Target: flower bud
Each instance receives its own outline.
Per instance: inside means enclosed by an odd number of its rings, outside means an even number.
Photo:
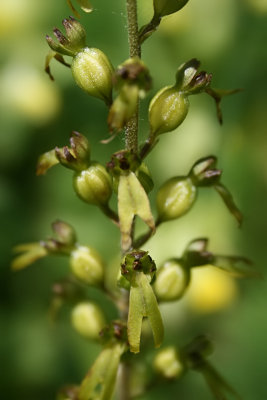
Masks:
[[[114,74],[113,79],[115,88],[119,90],[126,84],[130,86],[136,86],[138,89],[139,93],[138,93],[141,98],[145,97],[145,93],[151,89],[152,81],[150,74],[148,69],[142,60],[138,57],[134,57],[128,59],[118,67]]]
[[[103,314],[100,308],[96,304],[89,302],[83,302],[76,305],[73,309],[71,315],[71,319],[72,325],[77,332],[88,339],[99,339],[99,334],[105,325],[105,319]]]
[[[139,92],[138,87],[133,85],[129,85],[125,84],[121,89],[118,95],[111,105],[108,117],[108,124],[110,132],[118,131],[119,132],[124,128],[127,123],[136,111],[139,97]]]
[[[185,268],[178,260],[173,259],[165,262],[157,271],[157,277],[154,286],[154,290],[158,300],[163,301],[174,301],[179,299],[183,295],[185,291],[188,286],[190,279],[190,270]]]
[[[113,320],[109,325],[105,325],[105,327],[101,330],[100,334],[101,342],[102,345],[106,345],[108,343],[116,341],[127,343],[127,326],[125,322],[120,320]]]
[[[222,172],[221,170],[215,168],[217,162],[217,158],[213,156],[210,156],[202,158],[195,162],[189,173],[191,179],[192,179],[196,186],[213,186],[217,183],[219,182]]]
[[[198,72],[200,65],[200,61],[194,58],[183,64],[179,66],[176,75],[176,82],[175,87],[179,90],[183,92],[188,95],[198,94],[206,90],[210,83],[212,78],[212,74],[210,74],[204,71]]]
[[[73,182],[75,191],[80,198],[84,201],[90,204],[94,204],[100,207],[105,206],[108,202],[111,196],[112,192],[112,180],[105,167],[98,163],[92,162],[89,168],[80,172],[75,173]]]
[[[69,67],[71,66],[73,76],[77,84],[90,95],[101,99],[108,105],[110,105],[112,101],[112,82],[113,68],[107,56],[99,49],[86,47],[86,33],[82,25],[72,17],[69,18],[62,21],[66,31],[66,37],[57,27],[53,31],[57,41],[53,40],[48,34],[46,37],[48,44],[53,51],[47,56],[45,69],[52,80],[54,79],[50,71],[49,65],[52,58]],[[64,61],[63,55],[67,55],[73,57],[72,64],[70,65]],[[85,4],[85,0],[81,0],[85,7],[86,10],[89,6]]]
[[[149,118],[151,130],[151,135],[154,136],[159,135],[163,133],[169,132],[177,128],[184,120],[188,112],[189,108],[189,103],[188,99],[186,95],[179,91],[173,86],[169,86],[160,90],[154,97],[151,101],[149,107]]]
[[[47,42],[50,48],[57,53],[65,55],[74,56],[78,52],[84,48],[86,44],[86,33],[82,25],[72,17],[68,19],[64,19],[62,22],[64,26],[66,33],[66,37],[57,27],[53,31],[55,37],[56,37],[57,41],[53,40],[48,34],[46,37]]]
[[[58,237],[58,240],[66,245],[73,246],[75,243],[77,239],[76,237],[76,233],[72,226],[62,221],[58,220],[52,223],[52,228],[55,233]]]
[[[156,268],[156,264],[150,256],[146,251],[139,250],[137,251],[133,251],[125,255],[123,262],[121,265],[121,273],[131,284],[135,282],[135,277],[137,272],[142,272],[150,277],[150,281],[154,279]]]
[[[188,1],[189,0],[154,0],[153,4],[154,6],[154,12],[156,16],[162,17],[167,15],[172,14],[178,11],[185,6]]]
[[[113,68],[107,56],[99,49],[86,47],[74,57],[71,68],[72,70],[73,76],[78,86],[92,96],[99,98],[109,105],[112,103],[112,80]]]
[[[154,359],[154,367],[157,372],[165,378],[170,379],[172,379],[179,378],[184,371],[185,367],[177,351],[174,347],[167,347],[167,348],[160,350],[156,355]]]
[[[124,128],[137,111],[139,98],[144,98],[147,91],[150,90],[152,80],[148,69],[143,62],[138,57],[134,57],[128,59],[115,70],[113,77],[114,88],[118,91],[118,95],[111,105],[108,117],[108,122],[110,133],[115,131],[119,132]]]
[[[136,171],[136,169],[140,166],[140,162],[141,162],[138,156],[132,151],[124,150],[120,150],[112,155],[111,160],[111,161],[107,163],[107,168],[113,177],[117,178],[123,175],[127,174],[131,171]]]
[[[175,177],[170,179],[161,186],[157,194],[157,208],[160,222],[175,219],[185,214],[192,206],[195,200],[196,200],[197,190],[193,183],[191,179],[187,177]]]
[[[104,274],[104,269],[103,262],[99,254],[95,250],[90,247],[84,246],[79,246],[77,249],[71,252],[70,261],[70,265],[72,273],[81,281],[87,284],[92,285],[99,285],[103,282]]]

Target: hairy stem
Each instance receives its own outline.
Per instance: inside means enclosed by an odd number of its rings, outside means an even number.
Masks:
[[[127,15],[128,25],[128,35],[129,49],[130,57],[141,57],[141,52],[139,42],[138,32],[137,9],[137,0],[126,0]],[[125,132],[125,148],[136,153],[138,152],[138,110],[139,104],[138,104],[134,115],[127,124]],[[118,383],[119,400],[131,400],[130,387],[130,382],[131,368],[128,362],[122,362],[120,366],[119,382]],[[122,292],[121,297],[122,308],[121,309],[121,316],[122,320],[127,321],[129,309],[129,294],[127,291],[126,293]]]
[[[128,33],[129,51],[130,57],[141,57],[141,50],[139,42],[138,32],[137,9],[137,0],[126,0],[127,11],[128,29]],[[138,105],[137,107],[135,115],[131,118],[126,127],[125,136],[125,143],[126,149],[137,153],[138,149]]]

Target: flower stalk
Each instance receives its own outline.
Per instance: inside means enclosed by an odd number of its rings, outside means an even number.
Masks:
[[[128,25],[128,35],[129,51],[130,57],[141,57],[141,48],[139,43],[138,32],[137,7],[137,0],[126,0],[127,17]],[[137,104],[136,112],[132,118],[131,118],[126,127],[125,136],[125,146],[127,150],[131,150],[136,153],[138,149],[138,106]]]

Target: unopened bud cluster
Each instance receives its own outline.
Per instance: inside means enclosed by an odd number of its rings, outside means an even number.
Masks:
[[[200,64],[199,60],[193,59],[179,67],[176,76],[176,81],[175,85],[166,87],[160,90],[153,98],[150,103],[149,110],[149,117],[151,133],[152,138],[163,133],[169,132],[177,128],[183,122],[187,115],[189,108],[189,102],[188,97],[189,95],[201,93],[209,84],[211,80],[211,75],[204,72],[197,73]]]
[[[157,203],[158,217],[160,222],[176,219],[180,217],[190,210],[197,197],[198,187],[213,187],[219,193],[230,212],[231,212],[240,224],[242,220],[242,215],[235,204],[231,195],[224,185],[220,184],[220,179],[222,171],[215,168],[217,160],[213,155],[199,160],[193,165],[187,176],[179,176],[171,178],[164,183],[160,188],[157,194]]]
[[[74,190],[79,197],[85,202],[105,208],[107,205],[112,194],[112,179],[104,166],[97,162],[91,161],[90,156],[90,146],[88,140],[81,134],[77,132],[72,132],[70,140],[71,147],[65,146],[62,149],[57,147],[53,150],[42,155],[39,159],[37,167],[37,175],[43,174],[51,167],[56,164],[59,163],[68,168],[74,170],[73,181]]]
[[[86,46],[86,34],[84,29],[80,23],[71,17],[68,19],[64,19],[63,22],[66,32],[66,37],[58,29],[54,29],[54,34],[58,42],[47,35],[46,39],[51,49],[61,55],[67,55],[73,57],[71,67],[73,76],[78,86],[89,94],[102,100],[108,105],[110,105],[112,101],[112,80],[113,68],[107,56],[100,50],[96,48],[90,48]]]

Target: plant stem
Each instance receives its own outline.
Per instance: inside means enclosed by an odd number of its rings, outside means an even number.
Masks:
[[[127,11],[128,29],[128,37],[129,49],[130,57],[141,57],[141,48],[139,42],[137,14],[137,1],[135,0],[126,0]]]
[[[128,37],[130,57],[141,57],[141,48],[139,43],[137,13],[137,0],[126,0],[127,17],[128,25]],[[127,124],[125,131],[125,148],[136,153],[138,152],[138,112],[139,104],[138,104],[134,115]],[[119,400],[131,400],[130,387],[130,382],[131,368],[128,362],[122,362],[120,366],[120,371],[118,387]],[[122,307],[120,311],[120,316],[122,320],[127,321],[129,309],[129,293],[122,291],[121,294],[121,299]]]
[[[128,35],[129,51],[130,57],[141,57],[141,48],[139,42],[138,32],[137,9],[137,0],[126,0],[127,15],[128,25]],[[137,107],[135,115],[131,118],[126,127],[125,134],[125,146],[127,150],[130,150],[137,154],[138,148],[138,107]]]

